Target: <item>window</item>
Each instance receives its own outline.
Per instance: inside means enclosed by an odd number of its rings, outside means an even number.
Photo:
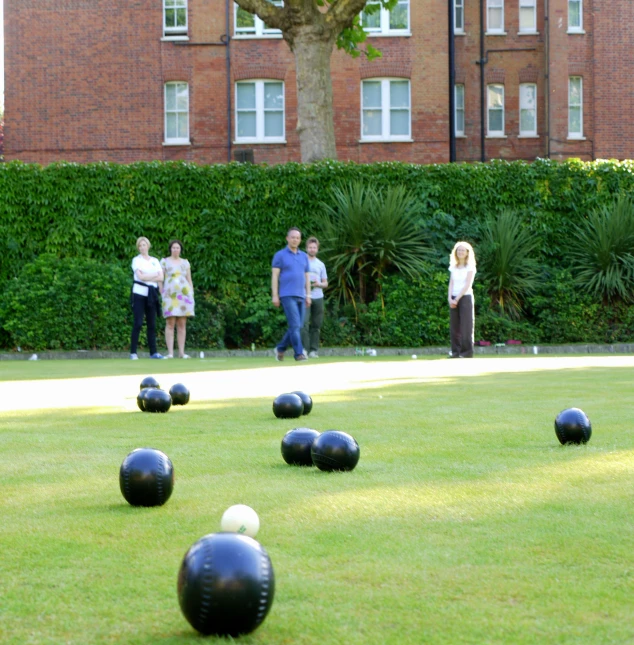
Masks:
[[[382,140],[386,141],[401,140],[409,141],[411,137],[410,130],[410,80],[372,79],[362,82],[362,140]]]
[[[520,136],[537,136],[536,106],[536,93],[537,91],[536,84],[529,83],[520,85],[520,123],[519,132]]]
[[[189,144],[189,93],[188,84],[183,82],[170,82],[165,84],[165,143],[180,144]]]
[[[465,120],[464,97],[464,85],[460,84],[455,85],[455,136],[464,136],[465,132]]]
[[[454,33],[464,33],[464,0],[454,0]]]
[[[519,8],[520,12],[519,21],[519,33],[537,33],[536,10],[536,0],[520,0]]]
[[[269,28],[257,15],[249,13],[234,3],[234,14],[235,36],[247,36],[262,37],[281,34],[280,29]],[[268,0],[272,4],[279,7],[283,6],[283,0]]]
[[[504,34],[504,0],[487,0],[487,34]]]
[[[163,0],[164,36],[187,35],[187,0]]]
[[[504,136],[504,85],[493,84],[488,86],[487,90],[488,125],[488,136]]]
[[[568,138],[583,138],[583,98],[582,77],[569,77],[568,108]]]
[[[568,32],[583,32],[582,0],[568,0]]]
[[[388,10],[379,5],[370,3],[361,14],[361,20],[364,30],[373,34],[398,34],[409,33],[409,0],[399,0],[393,9]],[[371,6],[372,12],[367,11]]]
[[[270,81],[258,80],[256,81],[240,82],[236,83],[236,140],[242,142],[260,143],[273,142],[284,142],[285,132],[284,91],[284,83],[280,81]]]

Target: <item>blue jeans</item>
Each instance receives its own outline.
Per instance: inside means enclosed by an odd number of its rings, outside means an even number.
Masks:
[[[288,329],[280,343],[278,344],[277,349],[280,352],[285,352],[289,345],[293,347],[295,358],[302,354],[303,350],[301,338],[301,329],[304,321],[305,305],[305,299],[301,297],[290,296],[280,298],[281,304],[284,310],[288,324]]]

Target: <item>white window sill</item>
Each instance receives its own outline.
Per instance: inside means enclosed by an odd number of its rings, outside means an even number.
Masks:
[[[411,31],[393,31],[391,32],[367,32],[367,37],[411,37]]]
[[[233,141],[233,145],[251,145],[274,144],[286,144],[287,142],[285,138],[274,139],[273,138],[269,139],[236,139]]]
[[[538,31],[518,31],[518,36],[532,36],[539,35],[540,32]]]
[[[466,32],[463,30],[455,30],[454,32],[454,36],[466,36]]]
[[[456,134],[455,137],[457,139],[465,139],[468,137],[464,134]]]
[[[586,137],[581,135],[571,135],[569,134],[567,138],[567,140],[574,141],[585,141],[586,139]]]
[[[501,134],[489,134],[484,138],[489,139],[506,139],[507,137],[507,135]]]
[[[181,140],[177,141],[165,141],[161,144],[166,147],[171,146],[190,146],[191,144],[192,143],[188,140]]]
[[[371,139],[367,138],[359,139],[359,143],[363,144],[370,143],[412,143],[415,141],[411,138],[373,138]]]
[[[485,34],[485,36],[506,36],[507,34],[507,32],[503,31],[496,31],[492,32],[490,31],[486,31]]]
[[[234,34],[233,39],[238,40],[245,39],[243,40],[264,39],[282,39],[283,35],[281,33],[262,34],[242,33],[238,33]]]
[[[189,41],[189,37],[186,35],[166,35],[161,38],[161,41]]]
[[[518,134],[518,139],[537,139],[541,138],[540,135],[534,134],[520,134],[519,136]]]
[[[581,29],[571,29],[569,28],[566,33],[570,35],[582,35],[586,33],[585,30]]]

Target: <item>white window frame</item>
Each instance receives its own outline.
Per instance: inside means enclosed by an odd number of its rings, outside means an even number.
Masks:
[[[520,109],[519,128],[519,137],[537,137],[537,87],[536,83],[521,83],[519,91],[519,105]],[[531,108],[522,104],[522,87],[530,87],[534,88],[535,106]],[[533,128],[530,130],[522,130],[522,112],[526,111],[531,111],[534,113],[533,120]]]
[[[579,76],[570,76],[568,80],[568,139],[585,139],[583,132],[584,128],[583,109],[583,77]],[[570,128],[571,122],[571,108],[575,108],[579,109],[580,123],[580,128],[579,132],[572,132]],[[574,80],[579,82],[579,90],[580,100],[578,104],[571,104],[570,98],[571,94],[571,85]]]
[[[235,100],[235,142],[255,144],[262,143],[286,143],[285,134],[285,123],[286,119],[285,106],[285,85],[284,81],[277,79],[250,79],[236,82],[234,94]],[[265,136],[265,114],[266,110],[264,106],[264,87],[266,83],[276,83],[282,85],[282,121],[283,131],[281,136]],[[238,86],[248,84],[255,84],[255,93],[256,133],[256,137],[244,136],[239,136],[238,131],[238,113],[240,110],[238,107]]]
[[[464,23],[465,16],[464,11],[465,7],[464,6],[465,0],[454,0],[454,34],[465,34]],[[458,26],[458,13],[460,9],[461,20],[461,24]]]
[[[506,35],[504,27],[504,0],[486,0],[487,6],[487,28],[486,35]],[[498,28],[491,28],[491,12],[500,10],[501,16],[501,26]]]
[[[537,5],[536,0],[519,0],[519,29],[518,33],[523,34],[537,34]],[[522,8],[532,8],[533,14],[533,26],[530,28],[522,28],[521,16],[522,16]]]
[[[163,0],[163,30],[164,38],[170,39],[171,38],[176,39],[186,37],[188,32],[188,4],[187,0]],[[168,9],[176,10],[180,8],[185,8],[185,26],[168,27],[166,23],[166,13]]]
[[[267,28],[263,20],[256,14],[254,14],[254,28],[238,28],[238,11],[240,8],[234,1],[234,38],[281,38],[282,34],[281,30],[274,28]],[[268,0],[276,6],[283,6],[283,0]]]
[[[464,84],[456,84],[454,87],[454,102],[455,112],[454,116],[455,130],[455,137],[465,137],[465,88]],[[462,130],[458,126],[459,121],[458,117],[460,113],[462,117]],[[461,99],[459,102],[459,96]]]
[[[487,136],[493,138],[501,138],[505,137],[505,88],[503,84],[497,83],[492,83],[487,86]],[[502,130],[490,130],[490,118],[492,109],[499,109],[490,107],[490,96],[489,94],[491,87],[502,88],[502,105],[501,109],[502,113]]]
[[[391,77],[389,78],[373,78],[363,79],[361,86],[361,95],[360,99],[361,105],[361,141],[366,142],[391,142],[395,141],[406,142],[412,142],[412,120],[411,95],[411,80],[406,78]],[[408,128],[409,132],[405,135],[397,135],[385,134],[390,132],[390,119],[391,113],[390,96],[391,82],[408,82],[408,105],[409,119]],[[380,135],[363,135],[364,121],[363,88],[365,82],[381,82],[381,120],[382,126]],[[401,110],[405,108],[397,108]]]
[[[381,7],[378,13],[380,18],[380,26],[375,28],[364,27],[364,29],[369,36],[407,36],[411,35],[411,0],[398,0],[398,4],[406,4],[407,8],[407,27],[403,29],[392,29],[390,26],[390,10]],[[363,10],[361,13],[361,21],[363,21]]]
[[[568,14],[568,26],[567,33],[585,33],[583,26],[583,0],[568,0],[567,4]],[[579,25],[571,25],[571,6],[573,3],[579,5]]]
[[[164,83],[164,145],[190,145],[189,103],[189,83],[182,81],[173,81]],[[174,113],[178,114],[186,111],[178,109],[168,112],[167,105],[167,97],[168,87],[179,85],[185,86],[187,89],[187,132],[185,137],[168,137],[168,130],[167,121],[168,113]]]

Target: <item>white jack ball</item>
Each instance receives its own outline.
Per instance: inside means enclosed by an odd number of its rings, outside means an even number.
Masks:
[[[241,504],[230,506],[223,514],[220,525],[223,532],[234,532],[254,538],[258,532],[260,525],[259,518],[257,514],[251,507]]]
[[[415,360],[417,359],[417,355],[415,354],[414,354],[410,357]]]

